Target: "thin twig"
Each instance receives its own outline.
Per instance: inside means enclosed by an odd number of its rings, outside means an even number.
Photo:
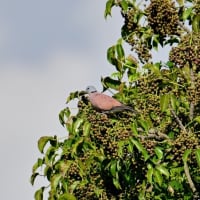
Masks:
[[[186,130],[183,124],[182,123],[182,122],[176,114],[174,110],[172,109],[171,108],[171,112],[179,126],[185,133],[186,131]]]
[[[192,180],[189,172],[189,168],[187,162],[184,162],[184,170],[189,184],[191,189],[193,192],[193,194],[196,190],[195,186]]]
[[[192,101],[190,104],[190,111],[189,116],[190,120],[192,120],[194,116],[194,104]],[[192,89],[194,86],[194,79],[195,81],[193,69],[190,69],[190,73],[191,83]]]
[[[169,139],[166,135],[162,134],[163,135],[148,134],[147,136],[143,135],[139,135],[137,136],[143,140],[146,139],[153,139],[160,140],[165,139]]]

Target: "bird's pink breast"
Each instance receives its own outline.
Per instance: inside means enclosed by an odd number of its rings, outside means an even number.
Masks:
[[[123,105],[120,102],[111,97],[104,94],[95,92],[96,93],[93,93],[89,94],[89,99],[92,105],[96,108],[102,110],[109,110],[113,108],[114,107]]]

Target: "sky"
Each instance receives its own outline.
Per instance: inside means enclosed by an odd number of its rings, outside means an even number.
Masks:
[[[106,51],[108,47],[114,44],[120,36],[120,28],[123,22],[117,9],[114,8],[113,17],[105,20],[103,15],[106,1],[92,0],[24,0],[0,0],[0,89],[1,95],[0,102],[0,108],[1,112],[0,117],[0,133],[1,137],[0,144],[1,159],[0,172],[0,177],[1,199],[6,200],[14,199],[27,200],[33,199],[35,190],[43,183],[36,181],[36,186],[34,187],[29,183],[32,167],[37,158],[41,156],[37,148],[37,142],[40,137],[46,135],[56,135],[64,138],[67,134],[64,128],[60,125],[58,118],[59,111],[66,106],[66,99],[70,92],[85,89],[87,85],[95,85],[100,91],[102,88],[100,82],[101,76],[109,75],[113,70],[106,60]],[[75,103],[70,109],[77,111]]]
[[[25,200],[29,200],[33,199],[34,193],[41,182],[36,182],[36,187],[31,186],[29,182],[29,178],[31,174],[32,166],[40,155],[37,146],[37,142],[40,137],[46,135],[56,135],[63,138],[67,135],[66,131],[60,124],[58,118],[59,111],[65,107],[66,99],[70,92],[85,89],[87,85],[95,85],[100,91],[102,88],[100,82],[101,76],[110,75],[114,69],[106,60],[106,54],[107,48],[114,44],[120,38],[120,30],[123,20],[118,9],[114,9],[112,18],[104,19],[104,9],[106,1],[90,0],[0,0],[0,90],[1,94],[0,103],[0,108],[1,112],[0,117],[0,133],[1,137],[0,144],[1,159],[0,172],[0,177],[1,199],[6,200],[14,199]],[[73,104],[71,110],[77,111],[76,104]]]

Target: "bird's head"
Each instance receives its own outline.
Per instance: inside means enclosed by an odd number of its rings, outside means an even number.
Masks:
[[[87,86],[85,91],[87,91],[85,92],[89,94],[92,93],[97,92],[96,88],[93,86]]]

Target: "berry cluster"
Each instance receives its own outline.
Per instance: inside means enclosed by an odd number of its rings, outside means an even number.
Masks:
[[[151,2],[150,4],[146,10],[147,17],[149,25],[153,30],[155,34],[158,34],[163,37],[170,35],[179,35],[178,30],[178,24],[179,18],[178,14],[174,1],[168,0],[164,1],[160,0],[151,0]]]
[[[174,62],[174,64],[178,67],[182,68],[187,65],[195,71],[198,72],[200,71],[200,35],[198,34],[186,34],[181,40],[178,46],[177,47],[173,47],[171,51],[170,52],[170,58],[169,56],[170,61]]]

